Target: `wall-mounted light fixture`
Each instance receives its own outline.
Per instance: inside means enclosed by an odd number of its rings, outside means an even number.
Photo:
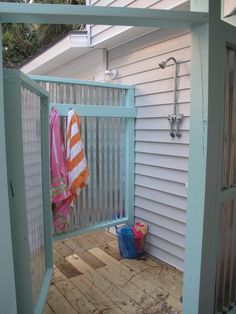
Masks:
[[[107,70],[105,71],[105,75],[108,79],[113,80],[117,79],[118,75],[118,70],[116,69],[110,69],[112,70]]]

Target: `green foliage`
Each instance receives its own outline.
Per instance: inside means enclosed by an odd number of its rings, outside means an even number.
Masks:
[[[36,25],[38,24],[3,24],[3,63],[4,67],[19,67],[25,60],[33,55],[41,48],[45,46],[54,41],[57,37],[67,33],[71,30],[80,29],[84,26],[78,25],[56,25],[52,24],[48,25],[44,24]],[[34,0],[33,3],[40,3],[63,4],[85,4],[85,0]],[[29,2],[29,0],[11,0],[7,2]],[[0,1],[1,3],[6,1]]]

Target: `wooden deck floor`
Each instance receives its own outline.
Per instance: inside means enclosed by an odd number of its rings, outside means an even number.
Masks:
[[[122,259],[119,254],[116,237],[110,233],[103,231],[98,231],[91,234],[56,242],[54,245],[54,256],[55,270],[45,306],[44,314],[73,314],[77,313],[86,314],[92,313],[101,314],[119,314],[123,313],[127,314],[131,313],[144,314],[177,314],[181,313],[181,305],[180,298],[182,294],[182,273],[171,267],[157,260],[147,256],[140,260],[134,260]]]

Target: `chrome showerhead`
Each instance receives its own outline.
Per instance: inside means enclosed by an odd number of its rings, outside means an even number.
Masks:
[[[165,69],[166,66],[169,61],[172,60],[176,65],[177,63],[177,62],[175,58],[173,57],[168,58],[166,61],[164,61],[159,63],[159,67],[163,69]]]
[[[166,67],[166,62],[164,61],[159,63],[159,67],[163,69]]]

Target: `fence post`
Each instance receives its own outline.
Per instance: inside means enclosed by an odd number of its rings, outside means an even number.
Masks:
[[[125,126],[125,194],[125,215],[128,219],[130,224],[134,224],[134,128],[135,118],[127,118]],[[126,107],[134,108],[134,88],[131,88],[126,91],[126,97],[125,102]]]
[[[2,40],[1,23],[0,25],[0,162],[0,200],[1,198],[0,207],[1,216],[0,223],[1,236],[0,239],[0,252],[1,250],[0,259],[1,270],[0,275],[0,313],[5,313],[14,314],[17,312],[16,305],[15,282],[14,274],[13,255],[11,232],[10,213],[9,203],[8,196],[8,188],[7,165],[6,154],[5,131],[4,106],[3,91],[3,81],[2,58]]]

